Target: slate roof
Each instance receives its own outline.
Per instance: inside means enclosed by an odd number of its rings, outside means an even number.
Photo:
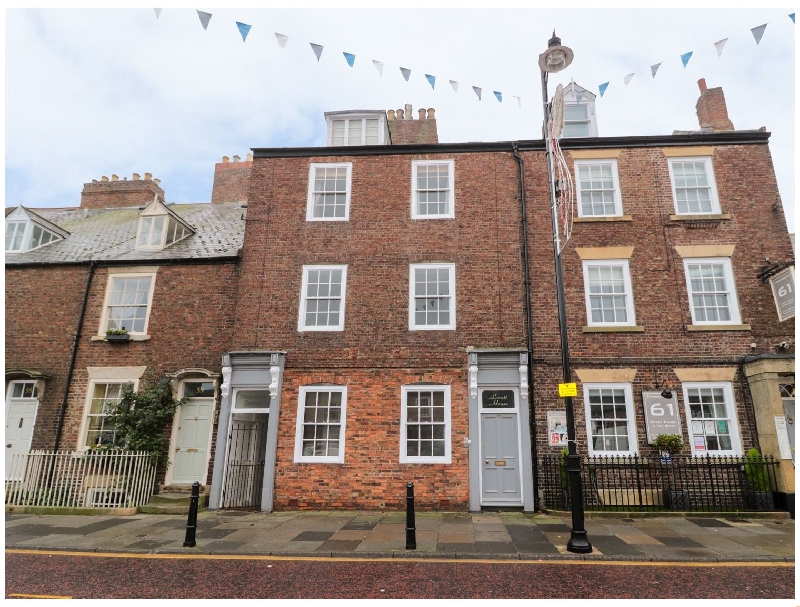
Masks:
[[[93,209],[70,208],[56,209],[35,209],[38,215],[71,233],[66,238],[40,248],[23,253],[5,255],[6,266],[31,263],[65,263],[84,262],[93,259],[99,261],[147,261],[193,259],[215,259],[236,257],[243,242],[246,209],[241,203],[223,204],[169,204],[169,209],[194,229],[195,233],[180,241],[161,250],[135,250],[135,242],[141,208]]]

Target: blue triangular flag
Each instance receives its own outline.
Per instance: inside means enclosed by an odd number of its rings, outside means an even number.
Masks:
[[[756,43],[758,45],[762,37],[767,26],[766,22],[765,24],[756,27],[751,29],[753,35]]]
[[[795,13],[790,13],[789,16],[793,22],[794,24],[795,22]]]
[[[248,25],[237,21],[236,24],[242,36],[243,40],[243,42],[246,41],[246,38],[251,28],[251,25]]]
[[[476,94],[479,99],[480,100],[481,100],[481,96],[482,90],[480,87],[472,86],[473,90]]]
[[[408,81],[410,76],[411,70],[401,67],[399,68],[405,80]]]
[[[204,29],[206,31],[212,14],[198,10],[197,11],[198,16]]]
[[[425,76],[428,81],[433,89],[435,89],[435,76],[429,75],[430,74],[425,74]]]
[[[162,11],[162,9],[160,8],[155,8],[153,9],[157,18],[159,18],[160,14]],[[793,19],[793,15],[791,15],[792,17]]]
[[[686,67],[693,53],[691,51],[681,55],[681,58],[684,68]]]
[[[324,46],[320,45],[314,43],[310,43],[310,45],[318,60],[319,62]]]
[[[493,93],[498,100],[498,101],[502,103],[502,93],[497,91],[493,91]]]
[[[658,63],[651,66],[651,72],[652,78],[655,78],[656,73],[658,70],[661,64],[662,63]]]
[[[609,82],[605,82],[607,83],[600,84],[599,87],[599,93],[602,98],[609,84]]]
[[[355,56],[354,54],[343,52],[343,54],[349,66],[352,67],[354,66]]]

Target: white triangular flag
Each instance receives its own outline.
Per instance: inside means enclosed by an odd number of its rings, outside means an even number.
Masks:
[[[518,96],[514,96],[514,97],[517,101],[518,102],[518,106],[521,107],[521,98]]]
[[[196,10],[202,26],[206,31],[212,14],[198,10]]]
[[[651,72],[652,78],[655,78],[657,72],[661,64],[662,63],[656,63],[658,64],[651,65]]]
[[[482,88],[474,86],[472,86],[473,90],[477,96],[479,100],[481,100]]]
[[[373,63],[375,67],[381,76],[382,78],[383,68],[384,64],[381,62],[376,60],[372,60]]]
[[[755,41],[758,46],[762,37],[767,26],[766,22],[765,24],[756,27],[751,29],[751,31],[754,37]]]
[[[721,57],[724,47],[728,39],[729,38],[725,38],[714,43],[717,52],[718,58]]]
[[[288,40],[288,36],[281,34],[276,32],[275,34],[277,41],[281,48],[285,48]]]
[[[456,92],[457,94],[459,84],[458,82],[453,80],[449,80],[449,82],[455,93]]]
[[[401,67],[399,68],[405,80],[408,81],[410,76],[411,70],[406,68]]]
[[[155,8],[153,9],[157,18],[159,18],[160,15],[163,9],[161,8]]]
[[[634,73],[630,73],[624,77],[624,83],[626,88],[634,76],[635,75]]]
[[[319,61],[324,47],[321,45],[313,43],[310,43],[310,45],[317,58],[318,62]]]

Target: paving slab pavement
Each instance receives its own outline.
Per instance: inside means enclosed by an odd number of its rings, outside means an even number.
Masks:
[[[356,557],[474,559],[501,558],[529,560],[558,559],[726,562],[730,561],[767,561],[794,562],[795,521],[777,512],[770,516],[745,514],[710,516],[663,516],[640,518],[634,516],[594,516],[586,519],[586,531],[594,550],[587,554],[572,554],[565,548],[570,537],[571,517],[569,513],[482,512],[478,513],[418,513],[416,517],[416,550],[407,550],[404,512],[277,512],[205,511],[198,514],[195,547],[184,547],[186,517],[179,515],[137,514],[129,516],[91,516],[6,513],[5,549],[182,554],[249,555],[330,557]]]

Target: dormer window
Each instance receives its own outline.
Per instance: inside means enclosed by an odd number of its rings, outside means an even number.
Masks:
[[[178,217],[167,209],[160,201],[156,200],[141,212],[136,242],[136,250],[160,250],[191,235],[194,231]]]
[[[564,89],[564,124],[562,134],[564,138],[577,137],[598,137],[595,108],[595,95],[571,81]]]
[[[21,253],[36,249],[66,237],[68,233],[34,213],[20,206],[6,216],[5,241],[5,253]]]
[[[325,113],[327,124],[327,146],[335,146],[384,145],[388,139],[385,115],[383,111],[369,111],[367,112],[329,112]]]

